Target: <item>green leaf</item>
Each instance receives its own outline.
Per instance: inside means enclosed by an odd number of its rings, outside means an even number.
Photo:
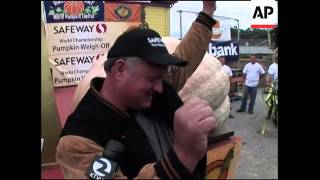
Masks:
[[[61,13],[62,11],[61,7],[59,7],[56,9],[56,13],[57,12]]]
[[[92,6],[92,11],[94,12],[99,11],[99,6]]]
[[[55,14],[54,10],[50,10],[48,14],[49,15],[50,15],[54,16]]]
[[[96,7],[92,7],[92,12],[95,13],[99,11],[99,6],[94,6]]]
[[[90,14],[91,12],[90,8],[86,8],[85,11],[85,13]]]

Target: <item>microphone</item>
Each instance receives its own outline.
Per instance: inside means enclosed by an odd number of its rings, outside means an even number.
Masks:
[[[91,163],[88,170],[87,170],[86,174],[89,178],[98,180],[105,179],[111,179],[114,175],[118,168],[118,163],[125,149],[124,145],[118,141],[114,140],[111,139],[107,144],[102,155],[103,156],[96,156]]]

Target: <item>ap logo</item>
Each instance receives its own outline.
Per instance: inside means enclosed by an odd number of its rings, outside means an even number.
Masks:
[[[278,2],[274,0],[251,0],[251,28],[273,28],[277,26],[278,22]]]

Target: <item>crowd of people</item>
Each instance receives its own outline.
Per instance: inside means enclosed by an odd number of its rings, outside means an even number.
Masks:
[[[264,75],[265,77],[265,85],[267,86],[271,86],[271,85],[277,88],[278,84],[278,56],[275,56],[274,61],[268,68],[267,71],[267,75],[262,65],[257,62],[257,58],[256,55],[252,54],[251,56],[250,54],[250,62],[245,65],[242,71],[243,74],[244,84],[242,99],[241,105],[237,111],[238,112],[245,112],[247,109],[247,105],[248,97],[250,100],[248,109],[248,113],[253,114],[254,112],[254,107],[258,88],[260,80]],[[229,77],[230,78],[230,82],[231,84],[231,79],[233,75],[231,68],[227,65],[225,63],[225,58],[224,56],[220,56],[218,57],[217,57],[221,63],[223,68]],[[229,116],[230,118],[234,118],[235,117],[230,114]]]

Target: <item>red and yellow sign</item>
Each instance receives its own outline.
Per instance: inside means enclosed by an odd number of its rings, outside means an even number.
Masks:
[[[140,22],[141,20],[141,5],[139,4],[133,4],[115,3],[105,3],[105,21],[118,22]]]

